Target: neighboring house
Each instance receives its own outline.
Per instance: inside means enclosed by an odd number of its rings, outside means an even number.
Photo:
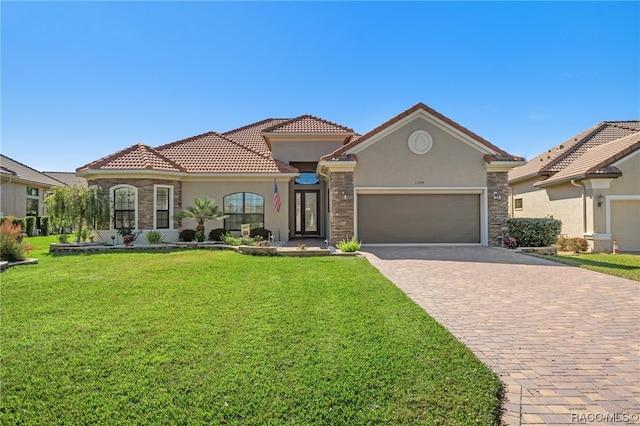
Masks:
[[[191,205],[195,197],[214,198],[229,217],[223,221],[208,222],[206,232],[219,227],[238,232],[242,223],[271,230],[276,241],[300,237],[324,237],[332,243],[353,237],[367,244],[451,244],[498,245],[507,215],[507,171],[525,162],[511,155],[425,105],[419,103],[364,135],[359,135],[350,128],[309,115],[288,119],[268,119],[223,133],[211,132],[153,148],[142,144],[135,145],[78,168],[77,175],[86,178],[89,185],[99,185],[110,195],[114,211],[109,228],[99,232],[103,239],[114,235],[117,228],[156,229],[164,233],[167,241],[176,240],[179,226],[195,228],[195,223],[187,220],[179,224],[173,220],[174,213]]]
[[[85,178],[79,177],[73,172],[64,172],[46,171],[41,172],[46,175],[63,183],[68,186],[79,185],[87,186],[87,182]]]
[[[510,200],[510,216],[515,217],[551,217],[563,221],[562,233],[569,237],[585,237],[595,252],[612,251],[615,239],[621,251],[640,251],[640,121],[605,121],[560,144],[532,159],[528,163],[509,172]]]
[[[21,218],[27,216],[42,216],[44,212],[43,202],[46,191],[55,186],[66,186],[63,182],[49,176],[3,155],[0,155],[0,216],[13,216]]]

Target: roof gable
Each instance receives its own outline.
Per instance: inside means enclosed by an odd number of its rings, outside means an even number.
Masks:
[[[640,130],[630,135],[606,143],[602,143],[584,151],[570,163],[552,176],[545,180],[537,183],[536,186],[543,186],[551,184],[563,182],[578,178],[601,177],[618,177],[622,174],[614,164],[631,154],[640,151]]]
[[[332,134],[341,133],[345,133],[354,134],[353,129],[310,115],[301,115],[303,116],[296,117],[270,127],[263,129],[263,133],[328,133]]]
[[[26,183],[30,183],[43,186],[62,186],[66,185],[62,182],[21,163],[10,158],[0,154],[0,175],[5,177],[22,181]]]
[[[640,121],[603,121],[530,160],[527,164],[509,171],[509,181],[513,182],[537,176],[552,176],[568,167],[589,150],[640,131]]]
[[[335,160],[346,154],[354,154],[363,149],[371,143],[375,142],[379,137],[408,120],[412,119],[417,114],[424,114],[436,123],[450,131],[452,131],[462,137],[479,147],[483,148],[488,155],[492,158],[498,158],[502,161],[520,161],[523,159],[511,155],[492,144],[488,141],[422,103],[419,103],[394,117],[365,134],[353,139],[348,143],[339,149],[328,155],[323,157],[322,160]]]
[[[183,167],[152,148],[139,143],[83,166],[77,169],[77,172],[93,169],[110,170],[152,170],[176,172],[186,171]]]

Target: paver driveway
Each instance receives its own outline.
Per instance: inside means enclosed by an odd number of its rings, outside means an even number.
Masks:
[[[466,345],[484,362],[501,376],[508,389],[503,420],[507,425],[562,424],[640,424],[640,287],[640,283],[495,248],[473,247],[386,247],[362,249],[371,263]]]

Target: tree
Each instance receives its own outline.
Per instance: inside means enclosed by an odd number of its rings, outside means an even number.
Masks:
[[[44,203],[51,221],[57,226],[62,227],[73,225],[77,225],[76,234],[76,242],[80,242],[82,234],[82,230],[85,225],[91,226],[93,230],[98,223],[108,222],[110,215],[109,199],[102,193],[101,187],[87,187],[83,185],[77,184],[76,185],[64,187],[56,187],[46,197]]]
[[[202,198],[196,198],[194,200],[194,206],[187,207],[186,209],[175,214],[174,217],[177,220],[181,220],[185,218],[194,220],[197,222],[196,233],[202,233],[204,236],[205,225],[204,227],[205,222],[213,220],[221,220],[228,217],[228,216],[219,211],[219,206],[216,205],[214,199]]]

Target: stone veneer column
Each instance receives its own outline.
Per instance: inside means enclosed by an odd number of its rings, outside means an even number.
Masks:
[[[88,182],[89,185],[97,185],[102,188],[103,193],[110,197],[110,189],[115,186],[120,185],[129,185],[137,188],[138,192],[138,229],[155,229],[155,224],[153,223],[154,209],[154,185],[166,185],[173,186],[173,203],[174,211],[169,213],[172,215],[176,212],[182,209],[181,181],[157,179],[96,179]],[[106,230],[110,229],[110,224],[101,224],[100,230]],[[173,221],[173,229],[180,227],[180,222]]]
[[[354,236],[354,196],[353,171],[331,171],[329,174],[331,184],[330,187],[330,243],[335,246],[339,241],[350,239]]]
[[[488,246],[500,246],[502,234],[502,227],[506,226],[506,222],[508,218],[508,177],[507,172],[487,172],[488,226]],[[494,194],[496,191],[499,199],[495,199]]]

